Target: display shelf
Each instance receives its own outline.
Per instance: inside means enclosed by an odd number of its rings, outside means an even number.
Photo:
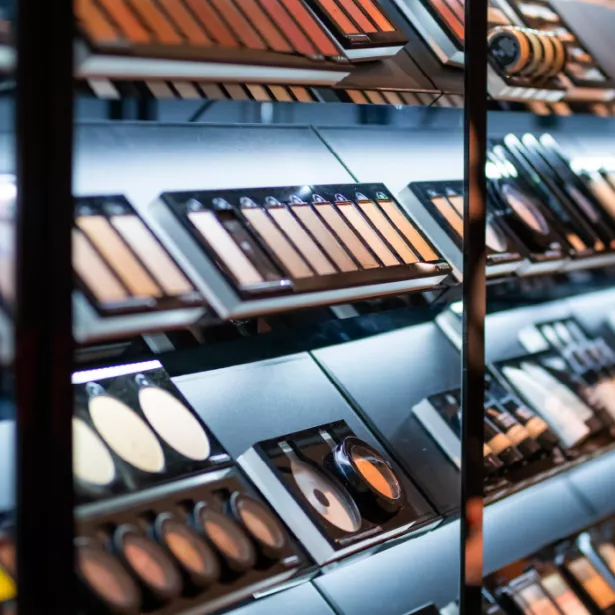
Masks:
[[[258,600],[233,611],[233,615],[286,615],[291,612],[295,615],[336,615],[315,587],[311,584],[306,583],[301,585]]]

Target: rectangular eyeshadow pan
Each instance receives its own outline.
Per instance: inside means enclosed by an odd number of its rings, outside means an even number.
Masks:
[[[289,40],[293,46],[296,52],[308,56],[317,55],[317,51],[312,43],[294,20],[278,0],[261,0],[261,4],[273,20]]]
[[[250,84],[245,84],[248,90],[255,100],[263,102],[270,102],[272,99],[270,95],[267,92],[264,86],[260,85]]]
[[[464,27],[455,14],[444,0],[429,0],[430,3],[435,10],[440,16],[444,22],[459,41],[464,41]]]
[[[93,0],[76,0],[75,7],[76,13],[81,25],[89,37],[94,41],[98,43],[105,44],[116,42],[121,38],[116,30],[107,18],[98,7]]]
[[[219,13],[232,29],[237,38],[249,49],[266,50],[267,46],[241,12],[236,8],[231,0],[210,0]]]
[[[340,56],[340,52],[328,34],[316,19],[303,4],[300,0],[281,0],[288,11],[301,26],[321,53],[325,56]]]
[[[354,0],[337,0],[338,3],[352,19],[361,31],[365,33],[374,33],[378,31],[377,27],[366,15],[357,4]]]
[[[133,10],[154,34],[161,43],[168,45],[178,45],[182,43],[182,39],[173,28],[167,18],[158,8],[153,1],[132,0],[131,5]]]
[[[342,11],[335,0],[319,0],[319,3],[324,10],[328,13],[332,20],[340,29],[345,35],[359,34],[359,30],[351,21],[348,17],[345,12]]]
[[[200,22],[200,24],[206,31],[214,41],[222,46],[231,47],[240,47],[239,41],[234,36],[207,0],[184,0]]]
[[[396,31],[396,27],[388,20],[378,3],[374,0],[356,0],[370,16],[370,17],[377,25],[380,30],[384,32],[392,32]]]
[[[292,53],[293,49],[286,39],[269,17],[264,11],[260,4],[255,0],[235,0],[238,7],[243,11],[254,27],[258,29],[261,36],[273,51],[284,53]]]
[[[160,5],[164,8],[188,42],[198,46],[211,46],[211,41],[206,35],[203,29],[199,27],[198,23],[188,11],[185,6],[182,0],[159,0]]]
[[[448,200],[443,196],[438,196],[436,197],[431,197],[431,201],[437,209],[459,236],[463,239],[463,221]]]
[[[299,86],[290,86],[290,90],[295,97],[299,102],[307,102],[309,103],[314,102],[314,98],[307,88]]]
[[[278,85],[268,85],[269,89],[277,101],[282,102],[293,102],[293,99],[285,87]]]
[[[140,22],[131,10],[129,6],[122,1],[112,0],[98,0],[99,3],[111,17],[122,31],[127,39],[132,42],[138,44],[147,44],[152,42],[152,38],[148,32]]]

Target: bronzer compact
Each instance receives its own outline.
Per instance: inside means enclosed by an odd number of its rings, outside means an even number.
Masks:
[[[73,378],[75,401],[73,424],[75,488],[83,500],[109,497],[127,491],[133,491],[183,476],[206,471],[230,463],[230,458],[215,437],[199,418],[172,382],[158,360],[74,373]]]
[[[455,277],[461,282],[463,267],[463,216],[464,210],[463,181],[432,181],[430,182],[412,182],[399,196],[400,201],[413,216],[452,266]],[[506,227],[499,222],[498,210],[488,206],[486,225],[486,276],[490,278],[511,275],[524,264],[525,258],[521,253],[514,237]]]
[[[75,546],[81,611],[88,615],[105,614],[137,615],[145,612],[155,615],[167,615],[190,612],[207,613],[214,612],[291,581],[296,576],[307,571],[308,561],[288,530],[275,513],[240,474],[235,467],[217,470],[106,503],[96,503],[78,507]]]
[[[515,274],[522,276],[551,273],[562,269],[567,263],[568,243],[557,233],[555,221],[551,213],[544,205],[540,196],[520,173],[506,149],[499,144],[495,144],[488,158],[498,172],[491,175],[488,181],[488,189],[491,201],[499,212],[499,221],[510,229],[526,249],[527,261]]]
[[[405,485],[408,480],[375,448],[356,437],[344,421],[333,423],[260,442],[239,457],[238,462],[265,495],[307,549],[314,560],[322,566],[358,551],[371,547],[407,532],[418,519],[418,515],[407,498]]]
[[[411,218],[382,184],[351,184],[347,185],[164,193],[151,207],[151,212],[158,222],[168,247],[187,270],[221,317],[228,318],[247,317],[265,313],[433,288],[448,276],[450,266],[430,243]]]
[[[76,275],[75,312],[76,327],[75,336],[80,340],[96,339],[119,333],[126,334],[164,328],[166,330],[195,323],[205,312],[203,298],[194,285],[124,196],[117,195],[98,197],[78,197],[75,201],[75,225],[72,236],[73,246],[73,264]]]

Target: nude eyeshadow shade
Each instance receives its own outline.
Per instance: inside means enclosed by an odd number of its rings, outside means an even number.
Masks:
[[[282,553],[288,542],[287,535],[281,524],[269,509],[260,502],[253,498],[236,491],[230,498],[229,505],[234,517],[257,543],[267,557],[276,558]]]
[[[194,18],[189,12],[182,0],[159,0],[159,4],[168,14],[174,22],[179,30],[189,43],[199,46],[211,46],[212,42]]]
[[[94,0],[76,0],[74,6],[75,13],[81,26],[87,35],[92,41],[103,45],[118,42],[122,37],[108,19],[106,15],[99,9]]]
[[[116,531],[113,537],[114,547],[121,556],[127,566],[141,582],[144,587],[158,598],[167,601],[180,594],[182,587],[182,581],[176,565],[159,545],[143,534],[134,526],[120,526]]]
[[[128,406],[117,398],[106,394],[102,388],[95,384],[89,383],[90,398],[88,404],[89,412],[95,428],[106,443],[121,459],[144,472],[153,473],[161,473],[165,467],[165,459],[163,450],[157,438],[144,420]]]
[[[506,183],[502,188],[502,194],[505,200],[511,208],[526,225],[535,232],[545,236],[549,233],[549,227],[545,218],[537,207],[526,195],[511,184]]]
[[[265,43],[251,25],[237,8],[231,0],[208,0],[222,17],[231,27],[237,37],[244,46],[250,49],[259,50],[264,50],[268,48]]]
[[[140,613],[141,601],[141,594],[139,588],[125,569],[115,557],[87,539],[77,538],[76,546],[77,571],[80,579],[99,604],[103,605],[110,612],[125,615],[136,615]]]
[[[396,500],[401,497],[401,486],[394,472],[381,456],[377,454],[369,447],[363,445],[357,444],[350,449],[350,457],[361,475],[367,484],[376,491],[389,499]]]
[[[252,543],[242,528],[228,516],[211,508],[208,504],[200,503],[195,508],[194,515],[197,526],[220,554],[229,568],[237,572],[244,572],[254,567],[256,560],[256,552]]]
[[[463,221],[462,219],[450,202],[444,195],[435,195],[431,197],[431,201],[436,208],[448,223],[459,236],[461,238],[463,238]]]
[[[160,10],[155,2],[145,2],[142,0],[126,0],[129,1],[135,13],[142,21],[155,35],[158,42],[168,45],[178,45],[183,42],[182,39],[173,27],[168,19]]]
[[[221,572],[217,557],[211,547],[192,529],[168,513],[163,513],[158,516],[155,522],[155,531],[158,540],[174,558],[191,582],[200,587],[206,587],[218,580]]]
[[[343,215],[347,221],[362,238],[378,257],[385,266],[394,266],[400,264],[399,260],[381,238],[355,205],[355,204],[347,199],[342,195],[337,195],[335,204],[337,208]]]
[[[357,193],[356,198],[356,203],[373,225],[386,240],[405,264],[418,262],[418,258],[408,245],[403,237],[381,210],[374,202],[361,193]]]
[[[89,485],[103,487],[111,484],[116,479],[116,470],[114,461],[108,450],[94,430],[81,418],[73,417],[72,421],[73,439],[73,472],[75,477]]]
[[[260,0],[261,5],[292,44],[296,52],[306,56],[313,56],[318,55],[318,51],[312,42],[287,11],[281,3],[281,0]]]
[[[293,49],[282,33],[266,13],[258,0],[236,0],[236,4],[245,14],[255,28],[257,28],[262,38],[273,51],[284,53],[292,53]]]
[[[224,47],[239,47],[240,43],[219,15],[213,8],[207,0],[185,0],[188,7],[192,12],[199,23],[216,43]]]
[[[104,11],[109,15],[122,31],[126,39],[132,43],[137,44],[147,44],[153,42],[152,37],[135,14],[124,0],[99,0],[99,4]]]
[[[314,208],[353,256],[362,267],[366,269],[376,268],[380,265],[366,248],[351,226],[347,223],[332,203],[326,201],[320,197],[314,201]]]
[[[192,412],[183,403],[170,393],[162,388],[151,385],[143,375],[139,375],[135,378],[140,385],[138,396],[141,408],[145,416],[158,435],[175,451],[187,458],[196,461],[203,461],[207,459],[212,451],[209,439],[204,429]]]

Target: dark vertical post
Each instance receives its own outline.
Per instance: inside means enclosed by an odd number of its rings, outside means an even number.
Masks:
[[[17,5],[16,132],[17,206],[16,228],[17,250],[17,302],[15,332],[15,390],[17,409],[17,543],[19,592],[18,607],[20,615],[74,614],[73,568],[72,401],[71,377],[73,356],[71,298],[72,283],[71,232],[73,212],[71,189],[73,117],[73,23],[72,0],[15,0]]]
[[[464,308],[462,364],[462,395],[463,409],[462,432],[462,463],[461,566],[460,609],[462,615],[478,615],[481,611],[482,559],[483,550],[482,531],[483,496],[484,389],[484,322],[486,310],[485,259],[485,228],[486,182],[485,172],[487,127],[487,0],[466,0],[465,5],[464,140],[464,175],[465,191],[463,293]]]

